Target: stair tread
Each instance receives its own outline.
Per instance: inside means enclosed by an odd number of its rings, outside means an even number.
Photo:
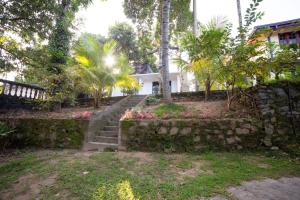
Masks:
[[[96,142],[107,143],[111,144],[111,143],[115,144],[118,143],[118,136],[116,135],[114,136],[95,136],[93,140],[91,141]]]
[[[114,146],[118,146],[118,144],[116,143],[109,143],[95,142],[92,141],[87,143],[90,143],[88,144],[101,145]]]
[[[116,131],[110,130],[102,130],[99,132],[105,132],[105,133],[109,132],[118,133],[118,131],[114,130]]]
[[[117,136],[106,136],[96,135],[95,137],[99,138],[112,139],[116,139],[119,137]]]

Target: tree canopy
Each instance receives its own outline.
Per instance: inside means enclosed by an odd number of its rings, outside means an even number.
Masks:
[[[28,51],[32,51],[34,44],[42,40],[53,40],[53,38],[58,38],[57,34],[62,34],[58,27],[59,22],[64,24],[65,29],[71,28],[70,27],[74,17],[74,13],[77,12],[80,6],[85,6],[92,1],[90,0],[49,0],[45,1],[29,0],[4,0],[0,2],[0,51],[1,55],[0,59],[0,71],[7,71],[15,68],[17,64],[30,64],[30,60],[34,58],[28,56],[33,54]],[[64,44],[60,46],[67,46],[68,41],[63,38],[58,43],[52,42],[52,47],[59,45],[57,43]],[[61,20],[62,14],[69,20]]]
[[[125,23],[116,23],[116,24],[110,27],[108,35],[109,38],[114,40],[118,42],[120,48],[119,51],[123,51],[127,56],[129,60],[138,60],[137,41],[137,36],[133,28],[129,24]]]

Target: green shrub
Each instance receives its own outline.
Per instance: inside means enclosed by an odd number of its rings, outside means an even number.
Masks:
[[[160,99],[155,96],[148,96],[146,100],[146,104],[149,105],[155,105],[159,103],[160,101]]]
[[[0,143],[2,150],[5,150],[6,148],[10,143],[10,139],[12,135],[15,131],[15,130],[10,127],[4,122],[1,122],[0,120]]]

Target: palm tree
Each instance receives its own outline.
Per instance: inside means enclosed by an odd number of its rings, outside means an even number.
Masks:
[[[172,102],[171,93],[171,89],[169,83],[170,78],[169,75],[169,51],[168,53],[169,47],[169,22],[170,4],[170,0],[163,0],[162,3],[162,12],[161,17],[162,15],[161,26],[161,39],[160,43],[161,55],[161,67],[162,85],[163,97],[163,101],[167,103],[171,103]]]
[[[182,48],[187,51],[189,56],[190,62],[187,62],[179,58],[177,61],[183,69],[193,72],[197,81],[204,86],[205,90],[205,99],[207,100],[210,94],[210,90],[214,83],[217,79],[219,74],[219,68],[222,63],[223,53],[227,39],[228,33],[226,28],[227,24],[227,20],[221,17],[217,17],[212,19],[207,25],[201,25],[201,33],[198,37],[191,33],[188,33],[182,41]]]
[[[77,63],[71,68],[70,72],[75,80],[78,80],[80,87],[86,91],[91,93],[94,99],[94,106],[95,108],[99,107],[100,99],[106,94],[110,94],[113,87],[117,85],[120,81],[126,80],[125,86],[136,88],[138,84],[137,84],[135,79],[128,78],[130,73],[132,72],[132,68],[128,63],[128,59],[123,55],[115,55],[117,59],[117,62],[115,66],[109,66],[105,61],[108,55],[113,55],[115,52],[117,44],[115,41],[111,41],[101,44],[94,35],[84,34],[74,46],[74,56]]]

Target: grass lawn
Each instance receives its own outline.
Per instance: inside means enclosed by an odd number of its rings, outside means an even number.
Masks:
[[[120,199],[124,200],[141,199],[173,199],[196,199],[200,197],[207,197],[219,194],[226,196],[226,187],[233,185],[237,185],[243,181],[270,177],[277,178],[283,176],[300,176],[300,161],[292,161],[286,156],[268,156],[264,153],[215,153],[209,152],[201,154],[163,154],[159,153],[125,152],[111,153],[64,151],[39,151],[23,153],[0,163],[0,199],[36,199],[36,198],[48,200],[57,199],[90,199],[94,200],[107,199]]]
[[[172,103],[170,104],[162,104],[159,106],[154,108],[153,112],[157,115],[155,116],[161,117],[165,114],[168,114],[174,116],[174,115],[177,116],[181,113],[185,111],[186,109],[183,105]]]

